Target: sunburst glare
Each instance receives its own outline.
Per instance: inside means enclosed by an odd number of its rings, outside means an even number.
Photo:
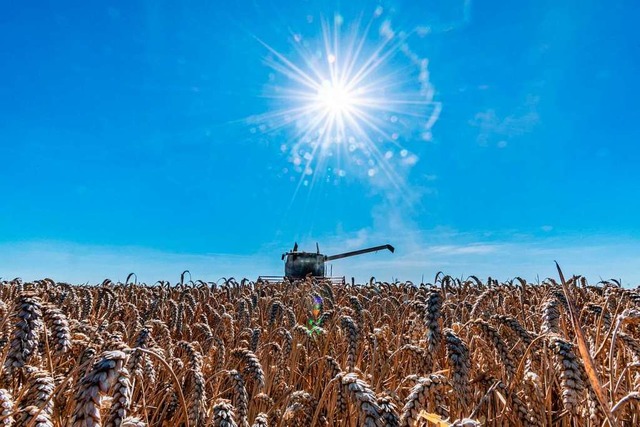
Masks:
[[[317,101],[320,103],[319,108],[326,110],[324,113],[338,115],[347,114],[354,106],[358,102],[355,94],[350,91],[340,82],[334,82],[324,81],[317,94]]]
[[[291,33],[293,51],[287,55],[261,41],[267,50],[266,64],[273,70],[266,95],[274,100],[273,110],[256,118],[268,132],[281,132],[287,141],[280,146],[295,170],[300,174],[300,185],[312,185],[321,179],[334,183],[348,175],[365,178],[382,186],[395,190],[401,189],[406,170],[415,164],[419,158],[403,146],[412,142],[431,139],[431,128],[437,119],[441,105],[433,100],[433,89],[429,82],[427,62],[411,51],[407,42],[408,34],[394,32],[379,7],[365,27],[356,21],[346,29],[342,16],[336,15],[332,21],[321,20],[321,34],[308,37],[299,33]]]

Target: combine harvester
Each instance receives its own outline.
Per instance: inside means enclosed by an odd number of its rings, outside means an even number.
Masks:
[[[283,281],[285,278],[291,280],[298,280],[303,279],[310,275],[315,278],[319,278],[330,281],[335,284],[345,284],[345,276],[334,277],[325,276],[326,271],[325,266],[325,262],[377,251],[386,249],[393,253],[395,249],[389,244],[328,256],[320,253],[318,244],[316,243],[317,253],[298,251],[298,244],[295,243],[292,251],[282,254],[282,261],[286,258],[285,265],[285,276],[260,276],[257,280],[268,281]]]

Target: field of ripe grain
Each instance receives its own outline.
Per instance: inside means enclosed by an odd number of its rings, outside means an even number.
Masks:
[[[3,370],[0,382],[0,424],[25,427],[64,426],[425,426],[429,425],[558,426],[640,426],[640,293],[607,281],[591,287],[581,277],[568,280],[564,287],[551,279],[536,285],[517,280],[507,283],[471,278],[465,282],[438,274],[434,284],[372,282],[361,286],[336,286],[312,280],[274,284],[227,280],[218,284],[201,282],[147,285],[105,282],[97,286],[75,286],[46,279],[35,283],[2,282],[0,289],[0,340]]]

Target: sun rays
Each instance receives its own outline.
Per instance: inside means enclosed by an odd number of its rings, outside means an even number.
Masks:
[[[272,71],[265,94],[274,102],[271,111],[256,118],[267,132],[272,132],[285,137],[281,147],[296,172],[300,174],[300,185],[313,185],[321,179],[338,180],[346,176],[362,178],[399,191],[403,184],[403,168],[413,166],[418,158],[403,147],[415,139],[421,140],[437,118],[440,104],[433,102],[433,93],[424,92],[424,69],[408,54],[407,35],[386,31],[389,27],[377,11],[368,23],[362,27],[359,21],[347,26],[340,15],[321,22],[321,32],[315,37],[306,37],[295,33],[291,34],[292,52],[286,54],[261,41],[268,52],[265,62]],[[372,30],[376,25],[379,31]]]

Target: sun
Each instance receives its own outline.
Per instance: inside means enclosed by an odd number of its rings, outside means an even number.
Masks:
[[[343,177],[350,173],[357,174],[370,181],[382,176],[394,188],[399,189],[401,178],[399,170],[415,164],[415,160],[402,145],[405,140],[410,140],[415,135],[430,135],[430,128],[437,119],[440,105],[433,101],[433,90],[428,81],[427,61],[421,59],[408,50],[407,35],[394,34],[377,12],[363,28],[358,20],[347,26],[341,16],[336,15],[333,20],[321,20],[321,33],[307,37],[297,33],[291,33],[293,52],[286,54],[259,40],[268,52],[264,62],[271,70],[271,81],[267,96],[273,99],[274,108],[256,118],[261,127],[280,134],[287,141],[280,144],[281,150],[287,154],[294,170],[301,174],[300,184],[312,185],[320,178]],[[372,31],[372,26],[380,24],[379,31]]]
[[[325,110],[325,114],[330,115],[344,115],[352,113],[354,108],[357,106],[357,98],[354,93],[339,82],[330,82],[325,80],[322,85],[318,90],[317,96],[317,100],[320,108]]]

